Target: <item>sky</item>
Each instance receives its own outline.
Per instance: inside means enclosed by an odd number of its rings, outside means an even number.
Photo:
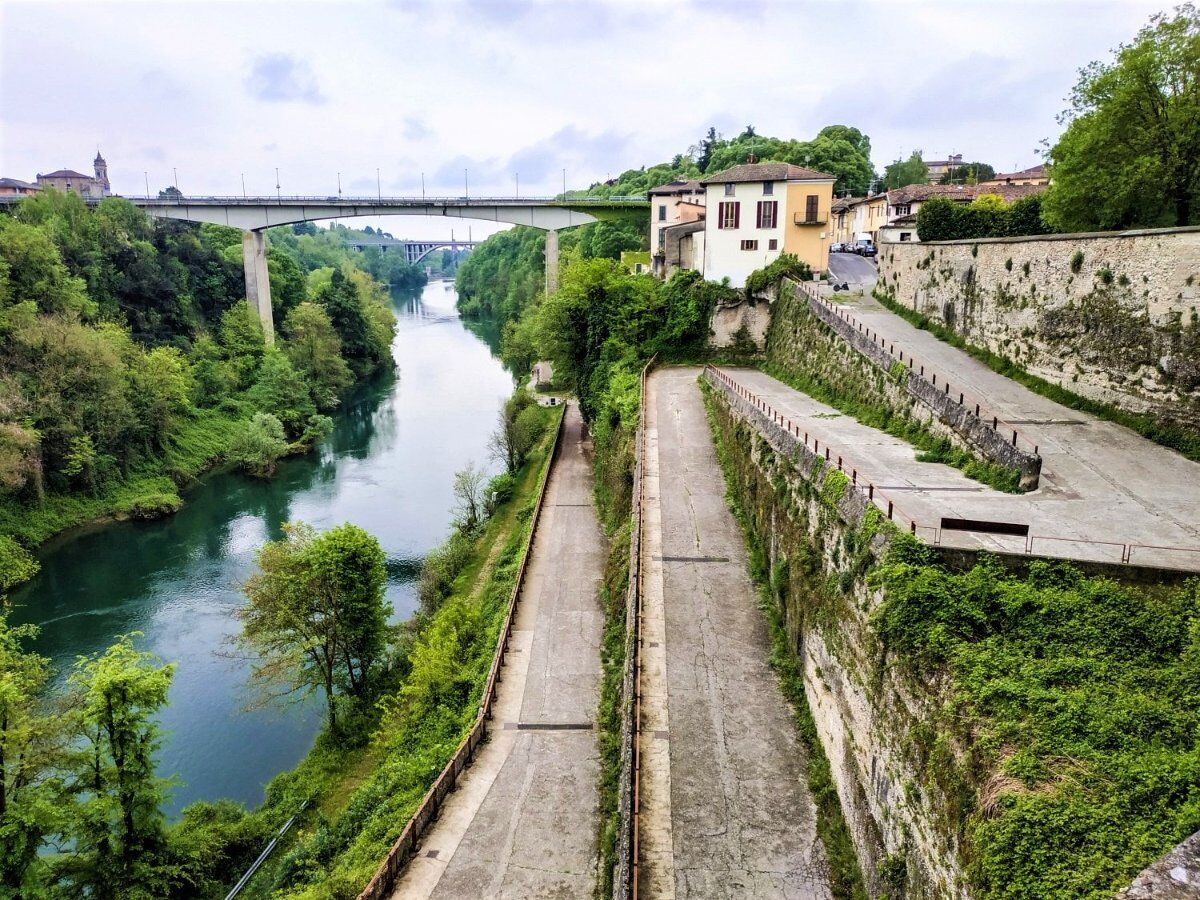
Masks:
[[[760,134],[808,140],[827,124],[851,124],[870,136],[876,168],[919,148],[929,160],[955,153],[1008,170],[1037,164],[1039,143],[1060,133],[1056,119],[1081,67],[1129,39],[1165,2],[948,2],[800,2],[796,0],[392,0],[276,0],[213,2],[0,1],[0,175],[32,181],[36,173],[69,167],[89,174],[97,147],[107,160],[114,193],[141,194],[175,183],[187,194],[241,194],[288,194],[333,195],[340,184],[345,195],[420,195],[423,181],[428,195],[552,194],[567,185],[578,187],[667,159],[697,143],[711,124],[730,137],[751,123]],[[495,227],[461,220],[389,218],[382,223],[397,236],[423,238],[490,234]]]

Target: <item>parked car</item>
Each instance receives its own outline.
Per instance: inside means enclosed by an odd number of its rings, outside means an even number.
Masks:
[[[839,242],[831,244],[828,252],[835,253],[845,252],[847,248],[846,244]]]
[[[851,249],[852,252],[865,257],[875,257],[877,254],[877,249],[871,240],[861,239],[854,243]]]

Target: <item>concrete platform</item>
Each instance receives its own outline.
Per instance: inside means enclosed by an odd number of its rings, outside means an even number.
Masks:
[[[916,328],[868,298],[837,296],[833,299],[851,315],[946,378],[956,389],[968,389],[1038,446],[1044,462],[1039,490],[1018,496],[995,491],[965,477],[960,471],[944,465],[917,462],[911,446],[854,420],[754,369],[724,370],[821,440],[843,451],[870,480],[893,496],[897,506],[919,521],[936,525],[943,516],[1027,523],[1034,538],[1033,553],[1120,563],[1123,544],[1134,544],[1129,561],[1171,568],[1200,570],[1200,465],[1123,427],[1059,405],[998,374],[961,351]],[[1024,552],[1023,538],[942,532],[941,540],[948,545]]]
[[[594,725],[599,693],[603,614],[598,598],[606,547],[592,501],[591,448],[584,436],[578,406],[569,404],[562,442],[548,485],[542,522],[534,546],[494,712],[493,730],[400,881],[393,898],[564,898],[589,898],[596,884],[599,753]]]
[[[699,369],[666,369],[648,379],[644,593],[642,765],[641,896],[659,898],[830,898],[826,854],[815,830],[815,807],[805,778],[805,754],[796,737],[790,708],[769,665],[770,637],[748,571],[748,560],[741,532],[726,504],[724,482],[714,449],[697,380]]]

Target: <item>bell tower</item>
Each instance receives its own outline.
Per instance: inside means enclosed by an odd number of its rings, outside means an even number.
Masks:
[[[98,150],[97,154],[94,160],[94,167],[95,177],[103,195],[107,196],[110,192],[110,185],[107,173],[107,166],[106,162]]]

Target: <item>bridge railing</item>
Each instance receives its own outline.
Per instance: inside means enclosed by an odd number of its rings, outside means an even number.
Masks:
[[[1145,544],[1113,537],[1080,538],[1037,534],[1009,535],[985,532],[996,546],[986,546],[967,529],[943,527],[943,521],[920,520],[902,509],[902,502],[874,484],[867,468],[856,462],[846,450],[823,442],[759,395],[716,366],[706,365],[706,374],[760,416],[784,432],[808,453],[825,461],[825,472],[835,468],[850,478],[850,487],[879,509],[888,520],[935,546],[964,550],[989,550],[1010,555],[1039,557],[1188,572],[1200,571],[1200,547]]]
[[[159,206],[174,206],[201,203],[199,204],[247,206],[312,204],[310,205],[411,205],[415,206],[474,205],[557,205],[561,206],[648,205],[646,197],[632,196],[563,198],[558,196],[493,197],[464,195],[452,196],[364,195],[185,195],[163,197],[156,195],[119,195],[125,199],[141,204]]]
[[[520,560],[504,621],[499,633],[496,647],[476,718],[471,728],[425,795],[371,880],[359,895],[358,900],[380,900],[391,895],[396,882],[419,845],[420,839],[437,818],[446,797],[454,789],[459,778],[472,761],[476,749],[485,739],[506,655],[521,594],[523,590],[528,562],[541,519],[547,486],[561,442],[566,412],[565,404],[561,410],[551,450],[540,481],[529,533]]]

